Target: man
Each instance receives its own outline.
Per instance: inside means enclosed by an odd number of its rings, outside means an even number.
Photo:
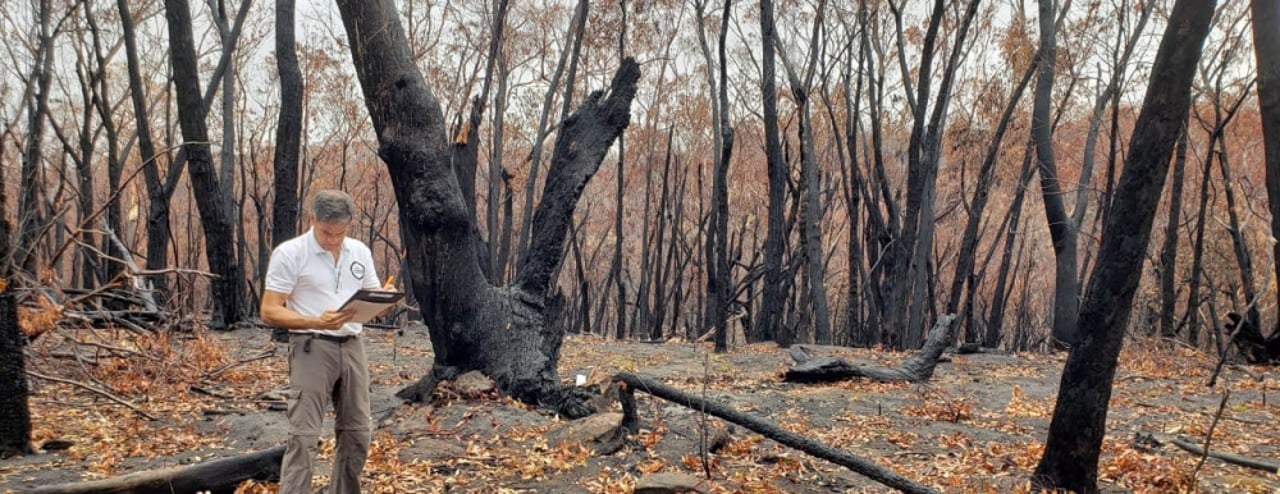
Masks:
[[[350,322],[353,312],[336,310],[358,289],[376,289],[380,287],[370,249],[360,241],[346,237],[354,212],[354,202],[345,192],[323,189],[316,194],[310,208],[311,229],[302,235],[280,244],[271,254],[260,311],[264,323],[289,330],[289,381],[295,397],[288,406],[289,438],[281,469],[280,494],[310,494],[314,463],[325,409],[329,400],[334,404],[336,445],[330,492],[334,494],[359,493],[361,473],[367,458],[371,435],[368,367],[360,324]]]

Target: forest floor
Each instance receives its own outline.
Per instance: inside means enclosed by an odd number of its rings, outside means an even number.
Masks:
[[[1065,355],[999,354],[956,355],[938,367],[929,385],[855,381],[821,385],[783,383],[779,374],[791,363],[786,353],[769,344],[746,346],[722,355],[710,354],[710,344],[620,342],[589,336],[569,336],[564,345],[560,375],[570,384],[580,373],[596,384],[621,371],[635,372],[708,397],[896,470],[904,476],[948,492],[1023,492],[1042,450]],[[41,335],[29,349],[28,371],[84,385],[32,378],[33,439],[36,447],[70,443],[69,448],[0,461],[0,493],[192,463],[282,445],[288,430],[280,398],[286,385],[285,345],[272,342],[266,330],[140,336],[123,331],[61,329]],[[443,385],[431,405],[403,406],[392,394],[430,368],[431,348],[424,327],[399,331],[371,330],[368,342],[373,379],[373,415],[379,426],[365,474],[365,492],[630,492],[639,477],[658,471],[704,475],[698,445],[704,419],[692,410],[637,392],[642,429],[633,445],[609,456],[595,456],[580,443],[549,444],[547,431],[564,425],[562,420],[501,397],[462,399]],[[1168,439],[1181,434],[1202,443],[1212,423],[1224,390],[1232,392],[1222,418],[1215,428],[1210,448],[1280,463],[1280,378],[1272,368],[1226,368],[1215,390],[1205,386],[1215,361],[1203,353],[1151,340],[1134,340],[1125,348],[1116,380],[1100,467],[1101,487],[1108,492],[1280,492],[1280,476],[1233,466],[1211,458],[1194,474],[1199,458],[1169,444],[1151,449],[1134,443],[1137,433]],[[709,457],[711,477],[701,485],[706,492],[880,492],[887,489],[843,468],[780,445],[739,427],[727,447]],[[851,360],[896,365],[907,354],[821,346],[819,352]],[[240,492],[274,492],[274,485],[248,484]],[[332,452],[331,429],[320,454],[326,460]],[[120,405],[89,388],[112,394],[137,409]],[[712,428],[722,423],[713,417],[704,421]],[[324,467],[318,485],[328,483]]]

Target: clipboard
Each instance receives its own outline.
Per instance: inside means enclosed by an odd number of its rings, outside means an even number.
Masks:
[[[353,323],[365,323],[400,301],[404,296],[405,292],[380,290],[362,289],[353,294],[337,311],[355,310],[355,314],[349,322]]]

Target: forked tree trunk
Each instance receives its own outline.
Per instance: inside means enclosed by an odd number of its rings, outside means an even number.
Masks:
[[[159,158],[151,132],[150,120],[141,72],[134,23],[126,0],[117,0],[117,6],[121,21],[121,33],[125,46],[130,92],[144,180],[147,186],[149,203],[147,215],[146,268],[150,270],[162,270],[168,267],[168,246],[170,234],[170,224],[168,203],[174,189],[174,185],[183,165],[171,165],[168,176],[174,179],[163,182],[156,162]],[[168,287],[165,276],[155,276],[151,280],[161,299],[167,299]]]
[[[51,29],[51,1],[41,0],[37,15],[39,24],[40,40],[30,78],[34,85],[34,93],[30,101],[26,102],[28,127],[23,146],[21,162],[21,187],[18,199],[17,240],[13,254],[15,267],[31,273],[36,273],[37,240],[43,223],[38,196],[42,188],[38,184],[45,115],[48,109],[52,67],[54,54],[53,47],[54,33]]]
[[[970,294],[976,290],[975,284],[977,280],[974,275],[979,239],[979,228],[989,197],[991,185],[995,179],[995,165],[1004,135],[1012,119],[1014,113],[1036,67],[1034,63],[1029,65],[1008,100],[988,146],[987,151],[978,173],[978,179],[969,208],[969,214],[962,237],[961,245],[951,286],[945,309],[945,313],[960,313],[960,302],[966,286]],[[976,329],[971,325],[966,325],[966,342],[977,342]],[[962,319],[967,320],[971,319],[972,315],[966,308]]]
[[[1056,10],[1054,0],[1039,0],[1039,14],[1040,40],[1037,84],[1035,90],[1032,131],[1035,147],[1045,213],[1055,255],[1055,282],[1052,335],[1055,347],[1073,344],[1076,340],[1076,323],[1079,305],[1078,286],[1077,231],[1065,208],[1062,185],[1058,175],[1053,148],[1053,125],[1051,121],[1053,84],[1056,67]]]
[[[207,247],[205,252],[210,271],[218,277],[212,282],[211,296],[214,308],[212,328],[227,327],[245,320],[248,316],[244,302],[243,272],[234,250],[233,211],[223,187],[231,185],[220,183],[211,155],[207,128],[205,122],[208,106],[200,93],[198,63],[192,30],[192,22],[189,5],[186,0],[165,0],[165,11],[170,39],[170,55],[179,116],[184,142],[183,147],[190,165],[189,169]],[[230,41],[224,49],[224,58],[235,47]]]
[[[101,72],[96,79],[98,96],[94,103],[103,125],[103,129],[107,139],[108,187],[110,194],[106,210],[106,230],[117,233],[123,232],[121,185],[123,166],[120,147],[121,141],[119,129],[112,117],[111,97],[108,88],[109,79],[106,75],[107,59],[104,53],[102,29],[98,25],[95,16],[89,15],[87,19],[94,44],[94,55]],[[113,241],[111,232],[102,236],[102,251],[108,253],[110,258],[104,260],[104,282],[113,280],[125,269],[126,263],[119,261],[130,255],[118,243]]]
[[[1036,469],[1033,481],[1040,488],[1060,488],[1082,492],[1096,492],[1099,454],[1106,429],[1106,417],[1117,363],[1148,245],[1155,213],[1166,177],[1174,144],[1185,122],[1190,101],[1190,88],[1214,11],[1214,0],[1177,0],[1151,70],[1150,83],[1133,132],[1130,149],[1117,187],[1112,210],[1103,228],[1097,266],[1086,290],[1078,321],[1078,342],[1072,346],[1064,370],[1043,457]]]
[[[801,185],[803,198],[798,199],[800,219],[799,249],[804,257],[804,280],[801,289],[808,300],[808,304],[800,304],[801,314],[811,316],[814,340],[822,344],[831,344],[831,330],[825,283],[825,256],[822,250],[820,180],[813,134],[812,109],[809,92],[818,63],[817,56],[822,39],[821,30],[825,12],[825,0],[819,0],[816,10],[808,57],[803,82],[783,51],[779,49],[779,57],[783,64],[799,114],[798,135],[801,159]],[[779,345],[785,347],[795,340],[778,338]]]
[[[480,370],[495,380],[501,391],[523,401],[555,408],[570,416],[581,416],[593,411],[580,400],[570,397],[560,385],[556,367],[563,330],[546,320],[552,274],[562,259],[564,242],[577,200],[614,140],[629,123],[629,109],[639,77],[639,66],[631,59],[624,60],[608,91],[595,91],[560,126],[542,199],[533,217],[529,250],[512,287],[495,287],[486,282],[480,268],[478,247],[471,234],[474,226],[449,160],[450,151],[440,104],[415,65],[393,0],[364,1],[341,0],[337,1],[351,45],[353,60],[380,145],[378,153],[387,166],[397,198],[410,283],[427,322],[435,355],[431,374],[400,392],[400,397],[414,401],[429,399],[436,383],[465,371]]]

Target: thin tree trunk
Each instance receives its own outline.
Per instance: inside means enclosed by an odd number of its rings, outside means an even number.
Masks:
[[[1211,151],[1209,160],[1215,153],[1223,179],[1223,187],[1227,201],[1230,234],[1240,272],[1245,308],[1244,320],[1239,323],[1238,335],[1232,341],[1249,363],[1265,363],[1272,359],[1267,350],[1267,341],[1262,335],[1260,329],[1260,316],[1256,301],[1259,295],[1254,279],[1254,270],[1251,257],[1236,207],[1225,138],[1222,134],[1222,127],[1215,129],[1216,139],[1211,139],[1211,144],[1216,141],[1216,150]],[[1225,120],[1221,126],[1225,127]]]
[[[767,226],[765,244],[765,271],[762,304],[755,323],[756,340],[774,340],[781,332],[783,303],[787,295],[782,291],[783,283],[782,261],[786,241],[783,230],[785,194],[787,167],[783,158],[778,126],[777,95],[775,75],[775,43],[776,32],[773,9],[773,0],[760,0],[761,42],[763,55],[761,93],[763,100],[764,133],[767,161],[768,193]]]
[[[280,107],[276,131],[276,144],[273,156],[273,188],[271,245],[275,246],[297,235],[299,210],[298,181],[299,150],[301,143],[303,92],[302,76],[297,56],[295,32],[296,0],[276,0],[275,13],[275,48],[277,67],[279,73]]]
[[[588,15],[589,1],[579,0],[574,17],[570,24],[570,29],[566,37],[566,45],[560,56],[559,62],[544,96],[543,103],[533,147],[529,155],[530,170],[525,186],[523,213],[520,234],[517,240],[517,270],[523,269],[524,259],[526,255],[531,232],[534,199],[542,155],[544,140],[547,134],[547,126],[554,100],[561,78],[567,65],[576,65],[576,60],[570,61],[570,54],[578,52],[572,47],[578,44],[583,35]],[[572,79],[565,84],[572,87]]]
[[[649,294],[653,293],[652,314],[647,309],[644,313],[638,328],[648,332],[650,341],[660,341],[663,337],[664,291],[667,286],[666,279],[667,263],[663,261],[671,258],[671,250],[667,248],[667,256],[662,255],[666,240],[667,226],[669,221],[670,177],[674,159],[672,145],[674,134],[674,127],[668,131],[666,151],[662,175],[657,220],[656,241],[651,244],[654,258],[650,266],[654,272],[654,282],[644,293],[645,297],[644,306],[649,307]],[[672,230],[673,238],[675,229],[673,225]]]
[[[116,0],[122,26],[122,35],[125,43],[131,100],[133,107],[144,179],[147,185],[149,197],[147,220],[146,269],[159,271],[167,268],[170,231],[168,204],[173,188],[164,188],[156,161],[158,157],[151,132],[149,112],[141,74],[134,24],[127,0]],[[168,298],[169,289],[166,277],[162,275],[149,278],[162,300]],[[174,173],[174,168],[181,169],[181,165],[170,165],[170,175]]]
[[[959,305],[966,285],[970,293],[976,290],[976,280],[973,274],[979,239],[978,231],[989,197],[990,188],[995,176],[995,164],[1007,128],[1037,65],[1033,62],[1027,68],[1019,82],[1010,95],[996,128],[978,173],[978,180],[968,210],[969,216],[965,226],[957,259],[957,263],[944,313],[959,314]],[[972,334],[972,325],[966,325],[966,341],[976,341],[976,334]],[[970,319],[967,309],[962,319]]]
[[[706,300],[703,324],[703,330],[715,331],[716,350],[718,354],[728,349],[724,339],[723,323],[726,311],[720,296],[721,286],[719,257],[723,251],[723,240],[718,237],[722,233],[719,229],[719,207],[722,192],[727,196],[727,187],[722,189],[718,173],[723,151],[724,129],[725,122],[720,118],[722,113],[718,90],[717,65],[720,61],[712,57],[706,34],[706,1],[696,0],[694,19],[699,47],[702,53],[708,86],[708,92],[711,105],[713,169],[711,205],[706,218],[707,232],[704,246]],[[699,189],[702,188],[702,174],[699,168]],[[700,213],[702,208],[699,200]]]
[[[1178,230],[1181,222],[1183,180],[1187,156],[1188,133],[1185,126],[1176,144],[1173,174],[1172,178],[1170,203],[1164,241],[1159,258],[1159,276],[1162,307],[1160,313],[1160,329],[1163,336],[1172,338],[1177,336],[1177,329],[1174,324],[1176,305],[1175,276],[1176,272],[1177,249],[1180,237]]]
[[[501,239],[505,235],[509,238],[509,232],[504,225],[509,225],[511,221],[510,216],[502,216],[504,199],[510,197],[510,191],[506,187],[504,163],[505,132],[505,116],[508,94],[507,82],[509,70],[507,64],[505,51],[500,49],[495,55],[498,59],[497,66],[497,86],[494,102],[493,122],[489,171],[488,223],[489,231],[488,242],[490,250],[490,277],[495,283],[500,284],[505,282],[509,241],[504,243]],[[499,0],[504,18],[507,4],[507,0]]]
[[[728,225],[729,209],[728,174],[735,136],[729,117],[729,101],[727,95],[727,72],[726,41],[731,10],[732,0],[725,0],[722,14],[718,45],[719,75],[718,96],[719,146],[713,180],[713,204],[715,256],[708,260],[708,268],[714,263],[715,290],[709,284],[707,296],[715,301],[716,315],[715,351],[720,353],[728,350],[728,329],[732,278],[731,266],[728,251]]]
[[[652,274],[651,265],[651,252],[657,249],[641,249],[639,276],[635,306],[630,319],[631,335],[646,335],[648,330],[647,323],[649,306],[649,287]],[[652,166],[647,166],[645,170],[644,209],[643,207],[641,230],[640,235],[646,245],[656,245],[653,241],[653,236],[656,232],[656,228],[650,229],[651,221],[653,177]]]
[[[79,217],[77,231],[81,242],[87,246],[93,246],[97,244],[93,219],[95,209],[94,179],[91,166],[98,133],[92,126],[95,102],[93,92],[96,85],[96,75],[77,70],[81,84],[82,100],[82,113],[80,117],[80,130],[78,138],[79,150],[74,153],[64,140],[64,145],[67,149],[66,155],[75,165],[78,177]],[[79,282],[82,288],[93,288],[98,282],[98,261],[95,254],[86,249],[81,249],[79,255],[81,262],[75,266],[80,270]],[[77,57],[82,59],[85,55],[77,49]],[[88,63],[79,59],[78,63]],[[55,133],[59,132],[55,124]]]
[[[103,52],[101,33],[95,16],[89,15],[87,19],[94,42],[94,53],[99,70],[97,80],[98,96],[95,101],[107,140],[108,186],[112,196],[107,207],[106,226],[112,232],[123,234],[123,221],[121,203],[124,200],[120,182],[123,171],[123,164],[120,154],[119,131],[112,117],[108,79],[105,75],[107,59]],[[111,240],[110,234],[103,237],[102,250],[111,257],[105,261],[103,280],[112,280],[124,270],[125,264],[120,261],[132,255],[120,248],[120,244]]]
[[[847,256],[846,261],[849,270],[845,304],[845,317],[843,327],[844,338],[837,340],[838,344],[854,346],[868,346],[873,338],[868,338],[864,331],[864,291],[862,283],[866,278],[864,262],[865,257],[861,240],[860,213],[863,186],[857,155],[859,151],[858,141],[860,125],[861,97],[863,88],[865,61],[859,56],[857,70],[857,85],[853,86],[855,53],[850,49],[844,67],[841,83],[844,94],[843,102],[845,115],[843,140],[835,141],[840,155],[843,186],[842,190],[849,218],[849,227],[847,233]],[[830,100],[830,91],[824,88],[823,97],[833,135],[841,135],[837,125],[838,120]]]
[[[804,196],[801,203],[801,248],[805,254],[807,284],[803,287],[810,303],[800,309],[812,317],[815,340],[821,344],[830,344],[832,334],[825,284],[824,259],[821,230],[820,180],[814,143],[812,113],[809,92],[819,62],[817,58],[822,36],[822,26],[826,9],[825,0],[820,0],[816,8],[804,80],[802,81],[787,59],[784,52],[779,51],[798,110],[800,119],[798,129],[800,144],[802,185]],[[784,347],[793,342],[779,339],[778,344]]]
[[[37,264],[37,246],[39,232],[43,230],[44,220],[39,212],[38,195],[43,188],[38,183],[45,118],[47,111],[52,74],[54,34],[51,30],[52,7],[49,0],[40,0],[36,15],[39,26],[40,37],[30,79],[35,81],[35,91],[31,100],[27,101],[27,132],[22,152],[21,183],[18,205],[18,237],[14,252],[14,266],[29,273],[36,273]]]
[[[1212,166],[1212,160],[1205,160],[1200,185],[1200,198],[1198,207],[1196,223],[1193,235],[1192,261],[1185,316],[1188,342],[1194,347],[1199,346],[1200,318],[1199,309],[1202,302],[1200,295],[1201,282],[1203,278],[1203,267],[1204,239],[1206,227],[1208,205],[1210,201]]]
[[[626,285],[623,278],[623,273],[625,268],[622,253],[623,238],[624,200],[624,191],[626,179],[624,163],[626,158],[625,129],[619,133],[618,140],[619,151],[617,160],[616,173],[614,236],[614,253],[611,268],[610,278],[616,283],[615,318],[615,337],[620,340],[627,338],[626,295]],[[624,60],[625,54],[627,23],[627,15],[626,0],[620,0],[620,9],[622,21],[619,37],[619,58]]]
[[[994,289],[992,295],[992,303],[988,312],[985,335],[983,339],[983,345],[992,348],[998,347],[1001,341],[1005,307],[1009,297],[1007,286],[1013,284],[1009,279],[1010,272],[1017,272],[1012,266],[1015,241],[1021,237],[1021,214],[1026,191],[1035,173],[1032,163],[1033,141],[1028,138],[1024,151],[1022,166],[1017,187],[1007,214],[1009,226],[1004,242],[1003,251]]]

